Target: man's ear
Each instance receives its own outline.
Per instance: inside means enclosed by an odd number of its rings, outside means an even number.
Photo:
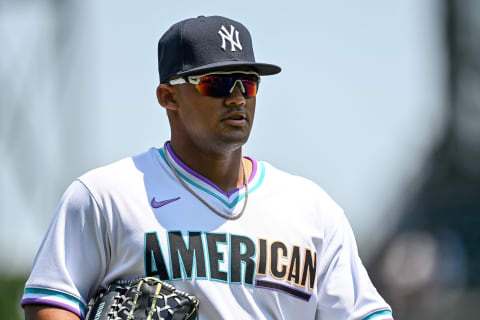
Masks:
[[[175,110],[178,108],[176,98],[176,94],[175,90],[170,86],[165,84],[161,84],[156,88],[157,99],[160,105],[169,110]]]

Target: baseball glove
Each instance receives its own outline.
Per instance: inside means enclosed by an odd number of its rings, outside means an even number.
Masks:
[[[99,292],[95,297],[90,300],[85,320],[173,320],[196,319],[198,314],[199,300],[195,297],[177,289],[170,284],[164,282],[152,277],[145,277],[134,280],[119,280],[111,283],[107,289]]]

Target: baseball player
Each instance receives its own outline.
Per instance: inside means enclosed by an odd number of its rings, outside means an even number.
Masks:
[[[221,16],[200,17],[175,23],[158,42],[158,55],[160,83],[157,89],[158,102],[166,109],[171,129],[171,138],[163,146],[91,171],[76,179],[65,192],[36,257],[22,301],[27,319],[83,319],[87,303],[97,290],[118,279],[133,279],[140,276],[155,277],[199,298],[199,319],[314,319],[331,320],[348,319],[381,320],[393,319],[391,309],[374,288],[358,255],[353,233],[341,208],[318,186],[309,180],[283,172],[266,162],[242,155],[242,147],[248,140],[252,127],[261,77],[280,73],[280,66],[255,62],[250,33],[241,23]]]

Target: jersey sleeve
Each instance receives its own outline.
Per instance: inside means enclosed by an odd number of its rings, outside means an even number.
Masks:
[[[339,212],[333,219],[332,229],[326,232],[325,245],[320,257],[323,272],[319,275],[317,287],[319,297],[317,306],[316,319],[329,320],[340,319],[363,320],[393,320],[391,309],[374,287],[360,258],[352,230],[343,212]]]
[[[109,255],[109,248],[106,222],[96,201],[84,184],[77,180],[72,183],[64,194],[57,208],[56,212],[35,259],[31,273],[26,285],[21,304],[44,304],[62,308],[70,311],[83,318],[86,308],[88,297],[94,293],[105,273]]]

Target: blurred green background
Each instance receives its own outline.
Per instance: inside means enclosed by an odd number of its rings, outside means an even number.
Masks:
[[[0,318],[7,320],[17,320],[24,319],[23,312],[20,306],[20,302],[23,292],[24,285],[26,280],[26,276],[6,276],[0,274]]]

